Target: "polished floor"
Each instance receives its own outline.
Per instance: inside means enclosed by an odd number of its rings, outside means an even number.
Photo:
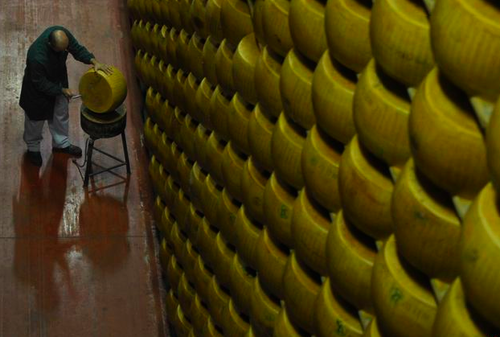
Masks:
[[[147,174],[147,160],[141,140],[140,96],[132,68],[131,44],[127,32],[129,25],[126,14],[125,0],[1,0],[0,5],[0,274],[0,337],[46,336],[167,336],[162,302],[163,293],[152,225],[151,191]],[[18,105],[26,51],[32,41],[47,27],[56,24],[66,26],[74,36],[103,62],[115,65],[125,73],[129,84],[127,137],[133,175],[127,178],[124,167],[118,170],[116,175],[108,174],[98,176],[86,192],[82,187],[82,181],[76,166],[65,154],[51,154],[51,138],[46,127],[42,147],[44,166],[40,169],[31,166],[24,157],[25,146],[22,137],[24,115]],[[80,128],[79,115],[79,101],[70,106],[72,143],[85,147],[85,135]],[[88,67],[75,61],[69,56],[68,65],[71,87],[77,90],[79,78]],[[117,138],[97,142],[97,146],[117,155],[122,156],[121,143]],[[109,160],[96,155],[95,161],[102,165],[110,164]]]

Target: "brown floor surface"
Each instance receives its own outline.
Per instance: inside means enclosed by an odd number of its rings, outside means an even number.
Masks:
[[[37,336],[167,336],[164,318],[160,272],[155,254],[151,209],[151,191],[147,173],[147,159],[141,141],[140,97],[132,67],[132,54],[125,0],[1,0],[0,5],[0,142],[0,336],[10,337]],[[54,24],[63,25],[102,62],[113,64],[123,71],[129,83],[127,106],[129,112],[127,132],[132,174],[127,184],[124,167],[118,170],[119,176],[107,174],[96,177],[91,193],[85,193],[76,166],[64,155],[51,153],[51,138],[46,126],[42,146],[43,166],[39,171],[24,160],[25,145],[22,138],[24,115],[18,104],[27,48],[36,37],[47,27]],[[85,138],[79,122],[79,101],[70,105],[72,142],[84,148]],[[78,79],[88,67],[73,60],[70,55],[68,62],[71,88],[78,89]],[[98,146],[120,156],[122,152],[119,138],[97,142]],[[94,160],[105,164],[110,162],[97,155]]]

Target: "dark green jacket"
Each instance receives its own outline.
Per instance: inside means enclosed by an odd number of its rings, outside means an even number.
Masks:
[[[68,88],[68,79],[66,63],[68,52],[72,54],[75,59],[86,64],[91,64],[91,59],[95,57],[85,47],[81,46],[73,36],[66,28],[59,26],[54,26],[45,30],[30,47],[28,51],[25,71],[23,81],[20,99],[20,105],[31,120],[43,120],[52,119],[55,100],[56,96],[61,95],[63,88]],[[67,34],[69,41],[68,50],[58,53],[53,51],[49,44],[49,36],[53,30],[62,30]]]

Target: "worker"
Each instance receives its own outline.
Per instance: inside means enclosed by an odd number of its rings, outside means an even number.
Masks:
[[[62,152],[79,158],[82,154],[81,148],[70,143],[68,136],[69,130],[69,101],[76,93],[69,88],[66,61],[69,52],[77,60],[86,64],[93,64],[95,71],[102,71],[108,74],[112,73],[111,67],[96,60],[95,56],[82,46],[66,28],[59,26],[54,26],[45,30],[35,41],[28,50],[25,70],[20,98],[20,105],[25,113],[24,134],[23,138],[27,146],[27,159],[36,166],[42,166],[42,157],[40,151],[43,127],[47,119],[52,138],[52,146],[53,152]]]

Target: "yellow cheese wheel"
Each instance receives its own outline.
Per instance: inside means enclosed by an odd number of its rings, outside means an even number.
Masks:
[[[419,273],[399,257],[394,236],[391,236],[377,256],[374,267],[372,278],[372,297],[379,326],[384,335],[394,337],[430,336],[437,309],[436,301],[431,291],[429,281],[424,275]]]
[[[312,86],[312,101],[315,115],[317,122],[317,126],[327,133],[331,137],[346,145],[354,135],[356,131],[354,127],[352,108],[352,104],[357,80],[354,72],[343,66],[331,57],[329,53],[325,51],[313,75]]]
[[[184,267],[184,271],[186,275],[187,280],[190,284],[194,291],[194,286],[192,283],[194,279],[194,267],[198,258],[199,254],[198,253],[191,242],[188,237],[181,253],[181,260]]]
[[[258,100],[263,109],[276,118],[279,116],[283,109],[280,90],[280,84],[281,68],[283,61],[282,57],[275,53],[267,46],[262,49],[262,51],[255,67],[255,71],[254,84]]]
[[[179,146],[180,151],[182,151],[182,149],[180,145],[181,143],[180,132],[182,127],[185,123],[186,113],[178,107],[175,107],[174,112],[174,118],[172,118],[172,122],[169,136],[170,136],[177,146]],[[175,166],[176,162],[171,164]]]
[[[203,58],[202,57],[205,42],[196,32],[192,37],[189,42],[188,49],[188,67],[193,74],[197,79],[201,81],[204,76],[203,63],[199,61]]]
[[[224,309],[228,304],[230,300],[230,297],[226,290],[221,287],[215,276],[213,276],[209,284],[207,302],[211,316],[214,320],[217,323],[221,326],[223,326],[223,313]]]
[[[167,170],[168,165],[168,161],[170,160],[169,148],[170,149],[172,145],[172,141],[168,138],[167,134],[165,132],[161,134],[159,139],[157,143],[157,149],[158,161],[161,163],[165,170]]]
[[[196,159],[196,154],[194,148],[195,144],[193,140],[195,136],[196,131],[198,124],[190,115],[186,115],[184,123],[181,127],[180,134],[180,144],[190,161],[194,162]]]
[[[365,233],[377,239],[383,239],[389,236],[393,230],[393,225],[391,213],[391,199],[394,187],[388,170],[386,166],[371,155],[360,143],[356,135],[346,148],[343,154],[340,166],[339,175],[339,188],[343,207],[344,215],[350,222]]]
[[[319,204],[330,212],[337,212],[341,207],[338,186],[338,174],[343,147],[342,144],[338,143],[331,139],[315,126],[314,126],[309,133],[302,152],[301,163],[304,176],[305,185],[311,195]]]
[[[153,210],[153,217],[155,221],[155,225],[159,228],[158,224],[161,224],[161,218],[165,208],[165,205],[159,196],[156,197]]]
[[[195,277],[193,281],[195,285],[195,288],[197,292],[203,300],[208,306],[208,291],[209,285],[213,276],[213,272],[211,271],[210,267],[205,264],[203,259],[201,255],[200,255],[197,260],[193,270]]]
[[[374,240],[364,234],[346,220],[342,211],[337,214],[334,224],[330,228],[326,245],[326,251],[327,265],[331,284],[336,293],[341,296],[358,309],[373,313],[373,306],[370,292],[372,271],[377,252]]]
[[[189,283],[184,272],[180,280],[178,287],[178,294],[179,304],[184,314],[188,317],[192,317],[191,308],[191,303],[193,302],[195,294],[195,290],[193,288]]]
[[[238,212],[234,225],[235,229],[236,247],[239,255],[244,263],[255,270],[257,265],[256,260],[256,255],[255,251],[259,235],[262,230],[262,225],[249,218],[243,205]]]
[[[254,109],[250,117],[248,124],[248,141],[250,153],[258,165],[269,172],[273,171],[274,167],[271,155],[271,143],[272,135],[275,125],[275,119],[265,112],[263,110],[260,104],[257,104]]]
[[[274,330],[273,337],[306,337],[311,336],[303,330],[293,324],[288,316],[286,309],[283,307],[280,312],[277,319]]]
[[[186,153],[182,153],[180,159],[177,164],[177,169],[179,173],[180,179],[180,184],[181,188],[185,191],[189,191],[189,180],[191,171],[194,164],[188,157]]]
[[[237,147],[238,149],[248,155],[250,152],[248,138],[248,128],[249,120],[253,110],[253,106],[244,100],[242,96],[237,92],[233,97],[231,101],[230,110],[228,118],[228,133],[232,141]]]
[[[221,22],[221,10],[223,3],[227,0],[207,0],[206,5],[206,15],[205,19],[208,26],[208,30],[213,42],[218,44],[218,43],[222,42],[224,34],[223,34]]]
[[[215,56],[219,47],[219,44],[215,43],[212,36],[209,36],[206,41],[203,48],[202,57],[202,63],[204,75],[209,82],[210,83],[215,86],[219,84],[217,79],[215,61]]]
[[[215,58],[215,68],[216,72],[217,80],[222,87],[223,88],[230,93],[234,93],[235,89],[232,69],[233,67],[233,59],[234,55],[235,47],[231,46],[227,39],[224,39],[221,43],[216,53]]]
[[[497,56],[500,51],[500,9],[495,2],[484,0],[446,0],[437,2],[431,17],[431,36],[433,49],[438,66],[451,81],[472,95],[477,95],[494,101],[500,92],[500,61]],[[450,36],[458,36],[459,40],[450,38]]]
[[[453,195],[457,195],[466,198],[473,198],[487,182],[488,176],[484,139],[471,106],[462,92],[455,87],[442,76],[435,68],[422,83],[413,101],[409,126],[411,150],[417,167],[435,184]]]
[[[198,231],[201,225],[203,214],[195,208],[193,204],[191,204],[190,207],[186,225],[187,234],[192,243],[197,247],[197,243]],[[198,254],[198,251],[196,247],[196,251]]]
[[[192,35],[194,32],[194,25],[193,18],[191,15],[190,6],[191,8],[191,0],[180,0],[180,8],[181,22],[183,27],[186,31],[188,34]]]
[[[201,336],[204,330],[206,323],[210,316],[207,308],[205,303],[203,303],[201,298],[200,298],[199,294],[195,294],[194,300],[191,304],[191,310],[190,308],[192,314],[191,319],[192,325],[196,336]]]
[[[327,211],[318,204],[310,195],[307,189],[303,189],[300,193],[293,206],[292,224],[291,226],[292,242],[297,258],[304,262],[311,268],[321,275],[326,275],[327,271],[325,251],[326,247],[326,242],[331,221],[330,216]]]
[[[285,273],[283,279],[284,294],[287,312],[292,322],[309,333],[314,334],[316,329],[315,322],[314,305],[321,288],[321,280],[319,276],[312,271],[296,258],[294,253],[289,258],[285,269]]]
[[[361,337],[363,332],[363,329],[359,320],[356,309],[350,305],[332,291],[329,278],[327,278],[323,284],[320,292],[315,303],[315,325],[316,323],[317,336],[322,337],[346,336]]]
[[[170,21],[170,15],[169,11],[168,0],[160,0],[160,14],[161,12],[160,22],[161,22],[168,27],[172,26],[171,22]]]
[[[430,25],[424,2],[416,2],[409,0],[382,0],[374,3],[370,23],[370,33],[373,56],[388,75],[409,87],[416,87],[434,66],[434,59],[431,48],[430,31]]]
[[[173,118],[175,118],[175,116],[174,107],[170,104],[168,100],[165,100],[161,106],[160,105],[160,109],[158,119],[158,124],[161,129],[165,132],[166,136],[171,137],[172,132],[172,128]]]
[[[311,1],[303,0],[292,0],[290,8],[289,19],[292,40],[296,48],[311,61],[318,62],[327,47],[325,32],[325,6],[323,2],[316,0]]]
[[[303,128],[309,130],[316,122],[313,110],[312,99],[312,81],[315,64],[307,60],[294,49],[286,57],[281,70],[280,89],[284,112],[288,117]]]
[[[264,2],[263,15],[263,27],[264,37],[269,47],[275,52],[283,57],[285,57],[293,46],[293,42],[291,36],[289,22],[290,0],[267,0]]]
[[[169,101],[172,106],[175,107],[174,104],[174,85],[176,78],[176,72],[171,63],[167,67],[165,74],[165,78],[164,79],[166,96],[165,98]]]
[[[235,221],[240,205],[240,203],[236,200],[228,193],[227,189],[224,189],[219,199],[217,207],[217,222],[221,232],[227,241],[234,246],[236,245],[236,234],[234,230],[234,225]]]
[[[253,32],[253,27],[250,10],[246,1],[242,0],[226,0],[222,2],[221,13],[221,24],[224,35],[235,48],[243,38],[245,36]]]
[[[215,259],[215,247],[216,237],[218,232],[216,227],[211,226],[205,217],[202,220],[201,225],[198,231],[197,243],[197,247],[202,257],[204,262],[209,266],[213,268],[214,264],[218,262]]]
[[[496,265],[500,256],[500,210],[498,196],[492,184],[488,184],[480,193],[465,216],[461,238],[461,251],[460,274],[466,296],[474,308],[491,323],[500,329],[500,323],[498,319],[500,315],[499,286],[500,272]]]
[[[261,169],[251,156],[244,164],[241,176],[241,192],[242,200],[249,215],[257,221],[261,223],[265,222],[263,207],[264,193],[266,184],[269,177],[268,173]],[[231,174],[238,176],[235,169]]]
[[[234,247],[230,247],[227,241],[223,237],[220,231],[217,235],[215,243],[215,259],[217,262],[214,266],[214,272],[221,285],[229,289],[231,284],[230,281],[231,271],[234,255],[235,257]]]
[[[210,136],[212,132],[206,128],[200,123],[198,126],[193,140],[195,145],[194,147],[197,161],[202,169],[206,170],[208,169],[207,162],[206,145]]]
[[[171,208],[173,211],[175,199],[179,192],[179,187],[171,175],[167,180],[166,187],[166,199],[165,199],[167,207]]]
[[[166,273],[168,284],[171,288],[177,290],[182,274],[182,268],[177,261],[177,260],[173,254],[169,262]]]
[[[175,316],[177,310],[178,304],[179,306],[178,300],[173,290],[171,288],[166,297],[166,310],[169,317],[168,319],[171,324],[173,322],[172,321]]]
[[[273,131],[271,146],[271,152],[276,174],[280,179],[282,179],[296,189],[301,189],[304,185],[301,163],[301,154],[306,138],[305,132],[301,128],[289,121],[285,114],[281,114]]]
[[[177,59],[177,63],[178,67],[183,69],[184,71],[189,73],[191,71],[189,68],[189,42],[191,37],[185,29],[182,29],[179,36],[176,53]],[[185,0],[179,0],[183,2]]]
[[[250,311],[250,305],[253,287],[253,282],[256,276],[254,271],[247,267],[238,255],[234,253],[233,257],[228,282],[229,280],[229,287],[232,299],[236,307],[244,314],[249,315]]]
[[[281,308],[280,302],[277,299],[270,296],[265,292],[260,283],[258,278],[256,277],[253,282],[253,287],[251,293],[251,324],[256,336],[272,337],[274,329],[274,326]]]
[[[468,306],[465,296],[462,284],[459,278],[457,278],[440,304],[437,313],[433,329],[433,337],[455,336],[474,337],[486,337],[495,335],[494,329],[477,316],[479,315]]]
[[[184,112],[186,111],[186,98],[184,94],[184,89],[185,83],[187,80],[188,73],[184,72],[184,70],[180,69],[179,69],[176,74],[176,75],[173,88],[174,92],[174,98],[172,103],[178,108]]]
[[[450,281],[458,275],[459,260],[459,241],[461,230],[460,221],[457,216],[449,195],[435,186],[419,171],[415,167],[413,160],[410,160],[399,177],[394,189],[392,200],[392,214],[394,222],[394,229],[398,250],[405,259],[418,269],[432,277]]]
[[[176,68],[178,67],[178,57],[177,53],[180,35],[180,31],[175,28],[171,28],[170,32],[169,37],[167,40],[167,54],[170,64],[171,65]],[[170,2],[174,3],[178,1],[176,0],[170,0]]]
[[[234,84],[236,91],[248,102],[252,104],[257,104],[257,99],[256,86],[254,82],[254,77],[257,61],[260,55],[260,50],[254,33],[246,35],[237,46],[237,48],[233,58],[233,68],[232,68]],[[241,0],[237,1],[241,3]]]
[[[370,60],[372,56],[369,33],[369,29],[371,12],[371,1],[367,0],[334,0],[327,3],[325,15],[325,25],[327,41],[329,50],[332,56],[345,66],[358,73],[360,73]]]
[[[488,166],[490,173],[491,179],[497,191],[500,192],[500,140],[498,136],[500,131],[500,105],[498,102],[496,108],[491,118],[487,131],[487,156]]]
[[[173,225],[175,222],[175,218],[174,218],[172,213],[170,212],[168,207],[165,207],[161,219],[161,223],[160,230],[163,235],[163,237],[166,237],[169,232],[170,234]]]
[[[268,293],[273,295],[280,299],[284,298],[282,282],[283,276],[289,253],[288,248],[280,244],[271,237],[267,228],[264,228],[261,232],[258,240],[255,253],[257,262],[257,269],[259,273],[259,280],[262,286]]]
[[[174,27],[179,30],[182,29],[182,25],[180,9],[180,0],[168,0],[169,12],[169,17],[173,27]],[[144,1],[147,2],[149,1]]]
[[[158,126],[150,119],[152,118],[148,118],[144,124],[144,133],[146,146],[154,153],[157,152],[157,146],[159,133]],[[156,127],[156,132],[155,130]]]
[[[121,71],[114,67],[112,67],[112,74],[110,75],[100,71],[96,72],[93,68],[87,71],[80,80],[79,91],[82,96],[82,101],[85,106],[92,111],[98,113],[104,113],[113,111],[122,104],[126,97],[127,93],[127,85],[126,80]]]
[[[169,243],[172,245],[174,254],[177,258],[177,260],[182,266],[180,258],[182,251],[183,248],[187,239],[181,231],[180,227],[177,221],[176,221],[172,227],[171,233],[170,234]]]
[[[402,166],[410,156],[410,149],[408,131],[408,123],[410,112],[410,101],[405,88],[387,76],[382,71],[372,59],[363,72],[357,85],[353,103],[353,116],[359,140],[371,153],[391,166]]]
[[[222,192],[222,187],[216,183],[209,173],[205,181],[205,187],[202,191],[202,204],[203,212],[206,218],[210,224],[216,227],[218,226],[216,214],[217,208],[216,209],[217,204]]]
[[[210,136],[207,143],[206,148],[206,154],[207,168],[210,173],[212,177],[219,185],[223,184],[222,168],[221,166],[222,160],[222,156],[225,148],[228,144],[214,131]]]
[[[177,335],[182,336],[187,336],[189,332],[192,328],[191,324],[186,316],[182,310],[180,304],[177,308],[177,314],[174,318],[174,328]]]
[[[245,156],[240,153],[235,147],[232,142],[229,142],[224,151],[222,158],[222,176],[224,185],[228,193],[237,200],[241,201],[243,198],[241,183],[244,167],[246,160]]]
[[[198,162],[195,162],[191,171],[189,182],[189,192],[191,199],[192,204],[199,210],[202,211],[202,203],[201,198],[204,185],[206,177],[207,176],[200,166]]]
[[[198,110],[198,117],[203,125],[203,127],[209,130],[213,130],[212,124],[210,120],[210,101],[215,89],[206,78],[202,80],[199,86],[195,96],[196,106]]]
[[[264,193],[264,207],[265,223],[271,236],[286,246],[292,249],[291,226],[293,204],[297,195],[297,191],[287,185],[278,178],[275,173],[273,173],[267,183]]]
[[[231,107],[230,103],[231,101],[231,97],[225,93],[223,89],[219,86],[217,86],[210,100],[210,106],[208,110],[210,115],[210,121],[213,126],[214,131],[216,131],[224,140],[229,141],[228,121],[230,114]]]
[[[237,308],[233,300],[230,300],[228,304],[224,309],[223,316],[223,322],[224,336],[229,337],[238,337],[243,336],[247,333],[250,328],[249,322],[247,321],[247,317],[243,316]]]
[[[193,25],[196,32],[202,39],[206,39],[209,35],[208,26],[206,18],[206,6],[207,0],[193,0],[190,7],[190,14],[193,20]]]
[[[160,263],[163,271],[166,272],[168,265],[168,264],[173,253],[171,247],[169,247],[165,239],[164,238],[161,242],[160,253]]]

